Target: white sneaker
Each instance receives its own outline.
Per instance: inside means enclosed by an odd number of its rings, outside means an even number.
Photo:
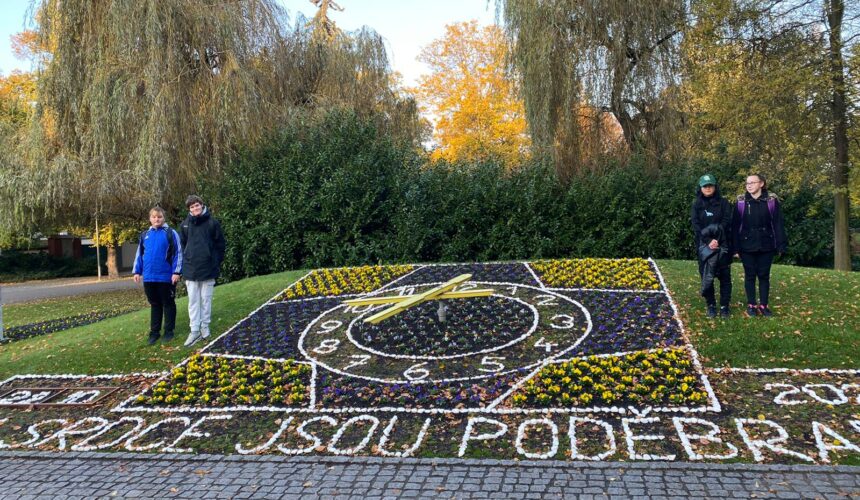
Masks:
[[[201,338],[204,339],[208,339],[210,335],[210,331],[207,326],[207,328],[202,328],[201,331]]]
[[[187,339],[184,344],[185,347],[188,347],[192,345],[196,342],[201,338],[200,332],[196,331],[192,331],[189,335]]]

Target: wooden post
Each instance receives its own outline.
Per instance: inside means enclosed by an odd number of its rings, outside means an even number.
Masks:
[[[101,276],[100,257],[99,242],[100,244],[99,238],[99,234],[98,213],[95,216],[95,227],[96,231],[95,236],[97,259],[97,271],[98,281],[101,281]]]

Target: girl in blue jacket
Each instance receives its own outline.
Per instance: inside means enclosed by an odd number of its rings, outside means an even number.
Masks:
[[[150,331],[148,342],[151,346],[161,337],[162,315],[164,319],[164,341],[167,342],[173,339],[175,326],[176,312],[175,296],[176,284],[180,278],[182,270],[182,253],[179,235],[165,223],[165,216],[162,207],[153,207],[148,214],[151,227],[140,235],[133,271],[135,283],[143,282],[144,290],[151,307]]]

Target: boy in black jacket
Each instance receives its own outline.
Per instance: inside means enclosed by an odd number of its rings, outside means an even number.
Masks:
[[[200,339],[207,339],[210,334],[209,326],[211,315],[211,306],[215,282],[220,273],[220,267],[224,257],[226,243],[220,223],[212,217],[207,208],[198,196],[192,195],[185,201],[190,213],[180,225],[180,236],[183,255],[183,276],[186,282],[189,302],[190,334],[184,345],[190,346]]]
[[[721,196],[714,175],[706,174],[699,178],[696,198],[691,207],[691,222],[693,229],[699,264],[699,271],[703,283],[701,295],[706,299],[708,317],[713,317],[717,315],[714,280],[718,280],[720,284],[720,316],[724,318],[728,317],[732,290],[731,275],[731,248],[732,208],[730,203]]]

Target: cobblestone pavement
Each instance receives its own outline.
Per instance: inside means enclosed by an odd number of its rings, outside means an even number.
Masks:
[[[0,498],[80,497],[159,498],[408,498],[416,497],[451,498],[570,498],[613,497],[665,498],[674,497],[722,498],[860,498],[860,467],[775,466],[726,464],[535,462],[321,457],[238,457],[72,453],[4,453],[0,454]]]

